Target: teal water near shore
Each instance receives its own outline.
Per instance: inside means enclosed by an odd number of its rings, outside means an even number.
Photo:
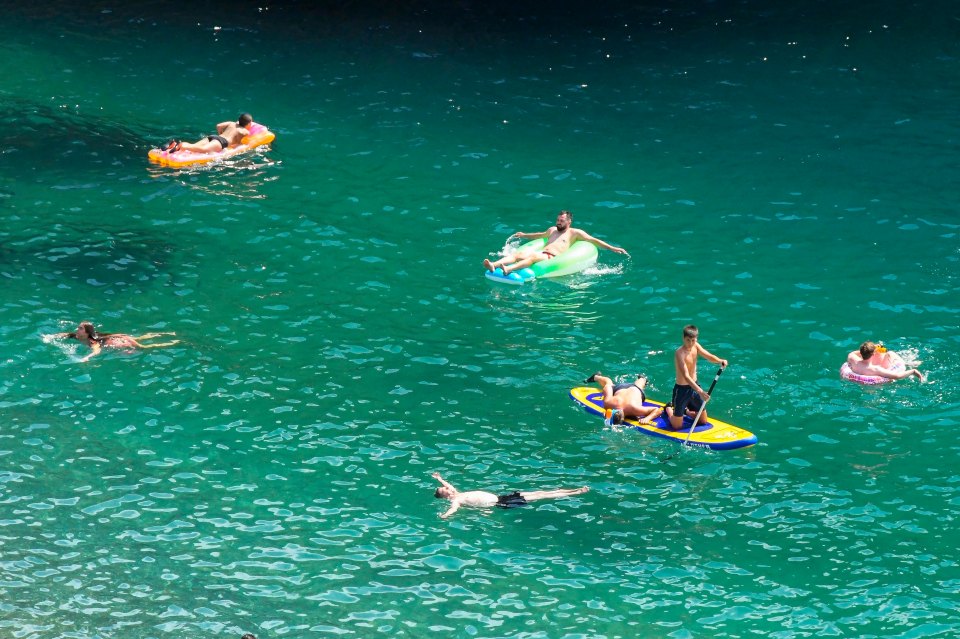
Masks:
[[[960,514],[958,350],[960,342],[958,181],[960,17],[952,3],[787,4],[665,3],[590,15],[569,2],[535,14],[468,5],[334,9],[148,3],[82,9],[62,2],[40,6],[4,3],[0,31],[0,282],[0,635],[22,638],[326,637],[951,637],[960,632],[960,554],[953,526]],[[573,405],[566,393],[596,369],[618,376],[647,372],[653,399],[668,400],[682,326],[693,322],[707,348],[730,361],[710,404],[712,414],[756,433],[760,444],[744,451],[683,450],[633,432],[612,432]],[[486,281],[481,265],[515,231],[544,230],[562,208],[574,211],[575,225],[630,252],[629,259],[603,250],[597,267],[576,276],[509,289]],[[181,172],[149,166],[146,150],[172,136],[194,139],[246,110],[278,134],[272,149],[220,165]],[[441,521],[434,470],[462,489],[504,491],[589,486],[588,494],[522,509],[461,512]],[[71,329],[82,319],[122,332],[176,331],[176,347],[77,361],[85,352],[41,336]],[[841,381],[836,373],[846,354],[866,339],[882,339],[930,376],[871,389]]]

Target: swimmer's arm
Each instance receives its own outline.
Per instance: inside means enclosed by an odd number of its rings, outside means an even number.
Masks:
[[[100,344],[95,341],[91,346],[91,352],[86,356],[79,361],[82,362],[87,362],[93,357],[97,355],[101,352],[102,348]]]
[[[621,254],[629,255],[625,249],[611,245],[605,241],[595,238],[586,232],[579,229],[574,229],[574,235],[576,239],[589,242],[599,247]]]
[[[548,237],[551,229],[547,229],[547,230],[540,232],[527,233],[523,232],[517,232],[511,235],[508,239],[518,238],[521,239],[538,239]]]
[[[451,484],[442,478],[438,472],[433,472],[432,477],[434,478],[443,486],[449,489],[456,491],[457,489]]]
[[[656,407],[651,407],[647,415],[638,420],[639,423],[644,424],[651,424],[658,417],[663,413],[664,409],[658,406]]]
[[[890,379],[897,380],[903,379],[908,377],[915,376],[922,382],[924,378],[921,372],[917,369],[909,369],[901,371],[895,371],[880,367],[872,367],[871,374]]]
[[[216,128],[218,134],[222,134],[225,129],[231,125],[235,123],[231,122],[223,122],[218,124],[217,124]]]
[[[698,343],[697,344],[698,353],[707,360],[721,365],[724,369],[728,364],[727,360],[719,358],[708,351]]]
[[[452,500],[450,508],[446,511],[440,515],[440,518],[445,519],[449,517],[459,509],[460,505],[459,500]]]

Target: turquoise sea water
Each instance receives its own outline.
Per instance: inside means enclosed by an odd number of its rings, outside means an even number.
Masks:
[[[662,3],[592,12],[571,3],[521,10],[474,4],[339,7],[70,3],[3,4],[0,25],[0,310],[0,635],[20,638],[339,637],[953,637],[960,631],[958,372],[958,77],[960,16],[953,3]],[[654,399],[668,399],[681,328],[698,324],[704,345],[732,363],[716,387],[710,413],[757,433],[760,445],[741,452],[677,451],[676,446],[632,432],[612,432],[568,401],[567,391],[596,369],[618,376],[647,372]],[[486,282],[481,265],[513,231],[544,230],[562,207],[574,211],[576,225],[631,252],[629,259],[605,251],[586,274],[514,289]],[[197,139],[244,110],[278,133],[273,149],[222,165],[180,172],[149,166],[146,150],[171,136]],[[433,471],[462,489],[504,490],[588,486],[590,493],[523,509],[461,512],[440,521]],[[845,354],[866,339],[880,339],[920,364],[930,379],[865,389],[837,378]],[[85,352],[41,339],[85,319],[110,332],[176,331],[180,346],[76,362]]]

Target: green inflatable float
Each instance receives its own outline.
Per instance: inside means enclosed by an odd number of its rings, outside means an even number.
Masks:
[[[517,270],[505,276],[500,268],[486,272],[486,277],[493,281],[515,285],[520,285],[538,278],[549,278],[569,275],[582,271],[596,263],[598,258],[598,248],[593,244],[586,241],[575,241],[568,250],[553,258],[537,262],[529,267]],[[527,252],[532,253],[544,248],[547,243],[547,238],[541,238],[526,243],[517,248],[517,252]]]

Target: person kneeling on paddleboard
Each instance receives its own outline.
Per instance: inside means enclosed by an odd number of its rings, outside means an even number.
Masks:
[[[638,418],[641,424],[650,424],[664,411],[660,406],[643,405],[646,399],[645,390],[647,379],[645,375],[638,375],[634,382],[615,385],[612,379],[598,372],[585,379],[584,383],[597,383],[603,391],[603,408],[611,412],[610,417],[610,423],[614,425],[621,425],[627,417]]]
[[[683,428],[683,419],[686,414],[693,418],[700,411],[699,425],[707,422],[707,413],[703,405],[710,400],[710,395],[697,383],[697,359],[701,356],[711,362],[720,364],[722,370],[729,363],[707,351],[698,341],[698,328],[693,325],[686,325],[683,330],[683,343],[675,352],[674,357],[676,372],[676,379],[671,402],[665,409],[672,428],[676,430]]]

